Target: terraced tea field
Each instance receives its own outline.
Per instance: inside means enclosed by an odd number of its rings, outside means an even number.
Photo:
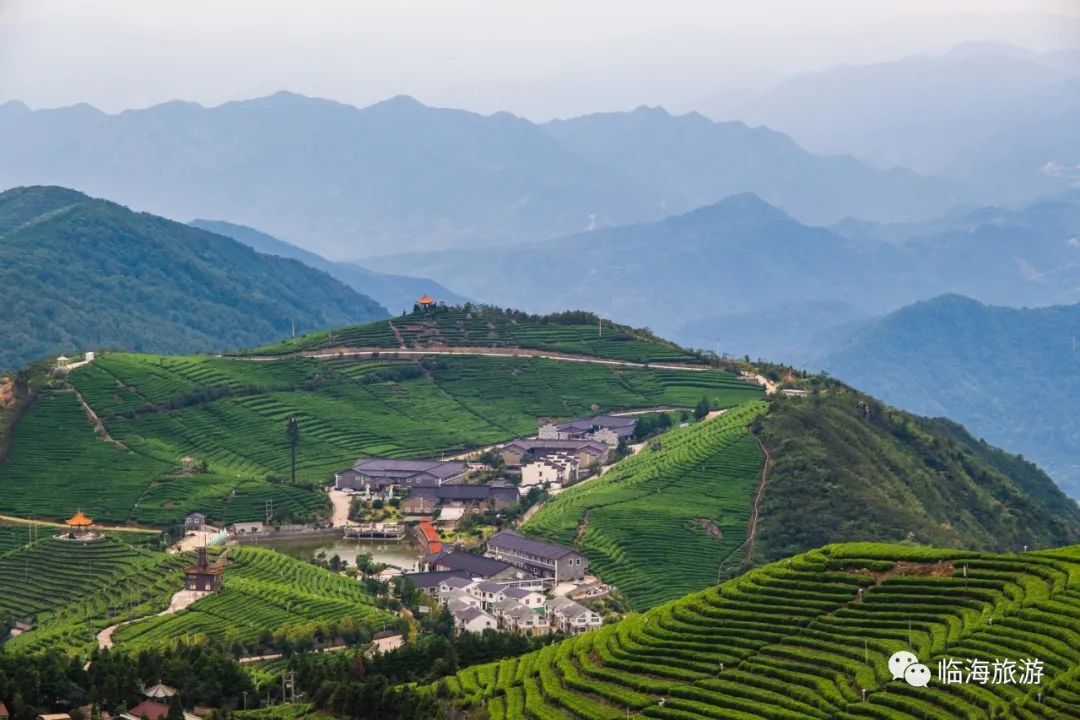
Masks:
[[[829,718],[877,718],[881,720],[948,720],[959,718],[1065,719],[1080,716],[1080,547],[1021,554],[990,554],[883,545],[855,544],[830,546],[755,570],[738,578],[521,657],[469,668],[449,679],[448,689],[461,703],[484,703],[493,720],[617,720],[631,715],[674,720],[729,718],[735,720]],[[952,659],[1015,660],[1018,666],[1012,682],[978,681],[944,684],[938,674],[938,662]],[[928,687],[916,687],[891,676],[887,659],[896,651],[911,650],[933,673]],[[1041,659],[1044,669],[1038,685],[1019,673],[1023,659]]]
[[[525,531],[564,544],[577,544],[590,560],[590,568],[606,582],[616,584],[635,609],[645,609],[715,582],[719,571],[737,569],[746,545],[747,527],[763,457],[756,440],[748,433],[748,426],[766,407],[762,401],[753,401],[736,407],[714,419],[659,436],[660,450],[648,448],[614,466],[606,475],[565,491],[549,502],[524,526]]]
[[[198,601],[187,609],[175,614],[150,618],[122,628],[114,636],[114,641],[123,647],[134,648],[173,642],[183,638],[213,637],[245,642],[256,640],[263,631],[287,630],[315,623],[327,623],[354,620],[370,627],[394,617],[377,608],[360,583],[268,549],[247,547],[230,548],[223,590]]]
[[[105,354],[69,376],[73,391],[43,395],[14,430],[10,455],[0,466],[0,513],[63,519],[79,507],[100,522],[166,524],[198,509],[219,523],[262,518],[266,499],[272,499],[277,516],[300,519],[327,512],[327,502],[318,487],[360,456],[426,457],[483,446],[534,431],[539,416],[569,417],[599,410],[693,405],[704,395],[721,407],[761,396],[761,390],[719,370],[698,372],[603,366],[533,358],[453,357],[423,363],[294,358],[262,362],[222,358],[117,354]],[[297,417],[301,429],[296,486],[267,478],[288,476],[290,454],[283,427],[289,416]],[[93,409],[110,438],[99,438],[78,399]],[[186,456],[206,471],[190,474],[178,472]]]
[[[585,318],[561,319],[540,317],[489,308],[445,308],[433,313],[415,314],[369,324],[313,333],[253,350],[253,354],[272,355],[339,347],[433,348],[450,347],[522,348],[589,356],[632,362],[656,362],[701,363],[700,359],[669,342],[630,328],[604,321],[602,331],[595,320],[586,323]]]
[[[96,632],[119,619],[139,616],[163,609],[174,592],[182,586],[181,570],[185,559],[147,550],[108,538],[88,543],[62,542],[43,532],[44,536],[28,547],[0,556],[0,583],[5,589],[0,595],[0,621],[33,618],[36,628],[6,642],[7,649],[40,649],[59,646],[75,649],[87,649],[92,646]]]

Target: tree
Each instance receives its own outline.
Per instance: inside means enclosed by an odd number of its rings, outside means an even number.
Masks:
[[[702,397],[695,407],[694,414],[695,419],[699,421],[705,418],[708,414],[711,408],[711,405],[709,401],[706,397]]]
[[[300,439],[300,432],[298,422],[294,416],[290,416],[286,421],[286,431],[287,439],[290,445],[291,453],[291,481],[294,485],[296,481],[296,457],[297,449]]]

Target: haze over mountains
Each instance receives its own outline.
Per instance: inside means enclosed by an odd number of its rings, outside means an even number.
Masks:
[[[962,182],[984,202],[1014,202],[1068,187],[1069,180],[1046,170],[1048,163],[1070,167],[1080,163],[1080,142],[1073,131],[1080,117],[1080,59],[1074,50],[1040,53],[998,43],[969,43],[937,56],[912,56],[873,65],[834,67],[789,78],[768,90],[738,103],[726,103],[701,108],[712,116],[760,123],[789,134],[813,153],[848,152],[882,167],[900,166]]]
[[[368,260],[372,268],[387,272],[412,272],[431,277],[485,301],[540,311],[582,308],[650,327],[690,345],[737,355],[747,354],[808,364],[859,321],[935,295],[956,291],[997,304],[1039,305],[1080,302],[1080,205],[1072,195],[1017,211],[987,208],[913,226],[846,223],[834,230],[803,225],[753,194],[745,194],[663,221],[602,230],[508,248],[393,256]],[[784,331],[789,325],[797,327],[798,343]]]
[[[809,223],[829,223],[850,215],[878,221],[924,217],[945,211],[958,197],[951,185],[904,170],[877,171],[852,158],[814,156],[781,134],[736,123],[718,124],[696,115],[674,117],[661,110],[644,109],[540,126],[506,113],[484,116],[464,111],[430,108],[403,96],[364,109],[280,92],[269,97],[206,108],[181,101],[108,116],[86,105],[33,112],[18,102],[0,106],[0,187],[46,183],[72,187],[174,218],[211,217],[249,225],[333,258],[358,258],[396,251],[511,244],[601,227],[662,218],[745,191],[756,192]]]
[[[393,314],[411,311],[416,300],[425,294],[439,298],[440,302],[459,305],[467,301],[465,297],[459,295],[430,279],[387,274],[374,272],[354,263],[329,261],[320,256],[249,227],[221,221],[205,220],[194,220],[189,225],[231,238],[263,254],[298,260],[308,266],[322,271],[375,300]]]

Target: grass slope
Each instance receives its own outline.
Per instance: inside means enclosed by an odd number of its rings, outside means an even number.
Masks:
[[[649,332],[605,321],[590,313],[576,312],[548,315],[531,315],[517,311],[481,306],[442,307],[432,312],[416,313],[369,324],[313,333],[256,349],[251,353],[265,355],[346,347],[360,347],[426,349],[438,350],[453,347],[521,348],[604,358],[633,362],[662,362],[701,363],[702,359],[668,341],[657,338]]]
[[[577,544],[590,559],[590,568],[604,580],[617,585],[634,608],[643,609],[713,583],[721,567],[737,568],[744,552],[753,497],[763,459],[756,440],[747,432],[748,425],[767,407],[763,401],[753,401],[733,408],[723,415],[659,437],[660,449],[647,448],[614,466],[606,475],[566,490],[549,502],[523,527],[526,532],[566,544]]]
[[[1080,547],[1012,555],[872,544],[833,545],[755,570],[738,578],[530,654],[464,669],[440,688],[459,704],[485,704],[492,720],[617,720],[630,714],[673,720],[723,718],[731,720],[861,718],[897,720],[1005,717],[1026,720],[1080,717],[1080,622]],[[943,685],[934,678],[929,687],[916,688],[892,679],[886,663],[893,651],[910,650],[935,673],[939,659],[1039,658],[1046,664],[1041,685]]]
[[[116,642],[126,648],[137,648],[190,638],[214,637],[232,641],[250,642],[266,631],[288,630],[313,623],[327,623],[348,620],[358,621],[370,627],[380,622],[392,620],[392,615],[375,607],[373,599],[360,583],[274,551],[261,548],[239,547],[229,551],[223,591],[204,598],[179,613],[151,618],[122,628],[115,635]]]
[[[257,344],[288,334],[294,326],[301,331],[386,317],[386,311],[374,301],[321,272],[291,260],[262,255],[231,239],[60,188],[31,186],[0,193],[0,287],[4,287],[4,312],[0,314],[0,368],[16,367],[41,356],[79,350],[119,347],[141,351],[185,352],[217,350]]]
[[[835,383],[827,383],[821,394],[804,399],[777,398],[756,431],[774,458],[762,504],[755,560],[772,560],[829,542],[865,540],[900,541],[908,539],[927,544],[1005,551],[1051,547],[1080,542],[1080,510],[1037,468],[980,443],[954,424],[922,419],[888,407],[870,397]]]
[[[431,357],[422,363],[293,357],[265,363],[224,358],[116,354],[106,354],[71,374],[70,383],[79,395],[66,389],[43,394],[13,430],[9,455],[0,465],[0,513],[63,519],[79,506],[100,521],[167,524],[196,509],[225,522],[262,517],[264,500],[273,499],[276,514],[300,518],[325,511],[326,499],[316,487],[361,455],[400,457],[430,456],[482,446],[534,431],[538,416],[568,417],[598,410],[693,405],[704,395],[723,408],[761,395],[760,389],[722,371],[697,372],[608,366],[533,358]],[[288,476],[290,458],[283,425],[289,415],[299,419],[298,485],[268,480],[266,476]],[[113,442],[98,437],[79,404],[80,396],[96,413]],[[185,476],[177,472],[185,455],[209,466],[206,473]]]

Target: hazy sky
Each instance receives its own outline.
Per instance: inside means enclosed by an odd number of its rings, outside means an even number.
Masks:
[[[843,62],[858,63],[889,59],[917,52],[941,52],[962,41],[980,40],[1009,42],[1040,50],[1080,44],[1080,0],[666,0],[648,3],[631,0],[305,0],[293,2],[267,0],[0,0],[0,100],[19,99],[36,108],[88,102],[110,112],[179,98],[209,104],[289,90],[364,105],[397,94],[410,94],[429,104],[462,107],[488,112],[505,109],[537,119],[659,103],[675,110],[688,110],[701,100],[764,86],[788,74]]]

